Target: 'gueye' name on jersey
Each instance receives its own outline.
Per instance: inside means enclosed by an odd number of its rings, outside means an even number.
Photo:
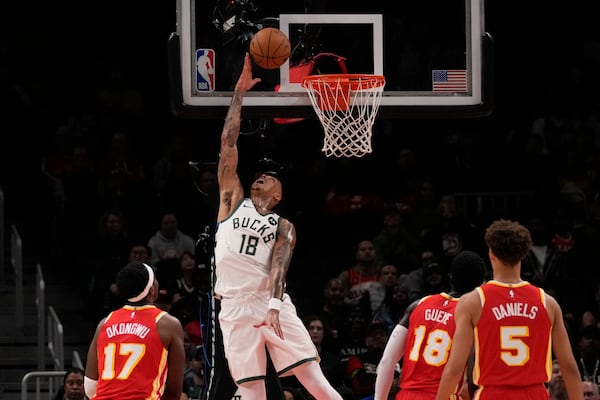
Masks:
[[[425,320],[437,322],[442,324],[447,325],[448,320],[452,317],[453,314],[442,310],[436,309],[426,309],[425,312]]]
[[[114,324],[110,326],[106,327],[106,333],[109,338],[111,338],[117,335],[124,335],[128,334],[135,335],[141,338],[145,338],[150,331],[148,327],[142,324],[138,323],[120,323],[118,324]]]
[[[492,311],[496,319],[500,320],[507,317],[523,317],[531,319],[535,319],[538,311],[538,306],[531,306],[526,303],[520,303],[516,302],[514,303],[508,303],[494,307],[492,307]]]
[[[237,217],[232,219],[232,224],[234,229],[245,228],[252,230],[258,233],[262,238],[265,243],[267,243],[275,239],[276,236],[274,231],[268,231],[273,227],[263,223],[258,219],[247,217],[243,217],[241,218]]]

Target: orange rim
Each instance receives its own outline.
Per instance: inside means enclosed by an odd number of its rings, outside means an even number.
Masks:
[[[341,81],[348,85],[350,90],[365,89],[364,82],[368,83],[367,89],[370,88],[377,88],[383,86],[385,83],[385,77],[381,75],[367,74],[322,74],[320,75],[313,75],[305,76],[302,80],[302,85],[306,88],[310,87],[309,82],[313,83],[315,82],[334,83]]]

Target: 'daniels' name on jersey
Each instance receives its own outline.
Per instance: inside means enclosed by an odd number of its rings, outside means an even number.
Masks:
[[[532,306],[527,303],[511,302],[492,307],[492,311],[497,321],[509,317],[523,317],[531,319],[535,319],[538,312],[538,306]]]

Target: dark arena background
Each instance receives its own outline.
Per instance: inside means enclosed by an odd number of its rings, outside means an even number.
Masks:
[[[542,4],[511,0],[485,2],[485,30],[494,39],[487,91],[490,109],[478,116],[384,114],[373,126],[373,152],[362,158],[328,158],[322,154],[323,129],[316,117],[285,125],[254,116],[244,118],[240,141],[240,177],[247,186],[261,157],[274,158],[286,169],[285,200],[277,211],[295,224],[299,238],[288,275],[288,287],[302,317],[321,307],[327,281],[356,264],[357,243],[384,235],[391,215],[400,215],[399,230],[383,241],[394,249],[380,256],[382,264],[395,263],[400,277],[421,266],[423,251],[431,250],[444,271],[459,249],[477,250],[487,261],[487,251],[482,244],[484,229],[496,218],[517,219],[531,229],[542,261],[533,254],[527,279],[543,286],[560,300],[579,360],[579,339],[585,335],[600,338],[596,324],[600,311],[595,299],[600,273],[595,263],[600,236],[600,32],[590,1],[550,1]],[[211,292],[207,280],[216,202],[214,175],[202,175],[213,170],[218,158],[223,115],[197,117],[174,111],[169,37],[176,31],[176,2],[131,0],[94,2],[45,2],[3,1],[1,8],[0,70],[2,130],[0,137],[0,216],[3,257],[0,290],[0,399],[20,399],[21,380],[28,371],[57,369],[51,358],[38,362],[39,341],[35,302],[36,266],[41,266],[48,290],[47,306],[53,306],[64,326],[65,352],[59,370],[76,362],[73,350],[84,359],[94,325],[107,306],[104,291],[94,298],[92,277],[104,266],[120,265],[124,246],[147,244],[167,211],[176,214],[179,229],[198,242],[196,262],[204,272],[203,293]],[[24,325],[19,324],[18,288],[15,270],[15,231],[21,240],[24,293]],[[106,238],[106,212],[117,211],[124,228],[120,245]],[[209,323],[205,295],[197,308],[175,311],[196,315],[206,329]],[[280,2],[254,0],[261,13],[271,15]],[[596,346],[589,365],[582,363],[582,373],[589,375],[600,356],[600,346]],[[195,10],[212,16],[215,0],[206,0],[206,9]],[[415,61],[404,57],[397,60],[400,69]],[[334,11],[339,2],[331,1],[322,4]],[[361,12],[360,3],[353,4],[351,12]],[[288,5],[302,9],[308,2]]]

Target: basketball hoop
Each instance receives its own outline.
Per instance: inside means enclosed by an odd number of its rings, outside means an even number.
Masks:
[[[372,129],[381,100],[385,83],[385,77],[380,75],[362,74],[325,74],[305,76],[302,83],[308,94],[314,109],[324,128],[325,138],[322,150],[327,157],[333,156],[338,157],[361,157],[372,152]]]

